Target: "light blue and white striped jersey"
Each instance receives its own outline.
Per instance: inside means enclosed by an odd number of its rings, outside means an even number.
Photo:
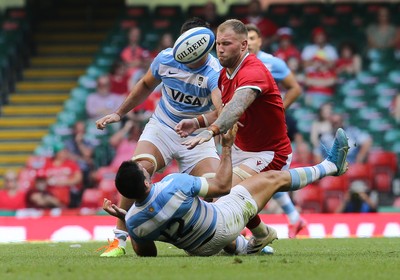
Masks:
[[[195,249],[212,238],[215,232],[217,215],[213,204],[205,202],[198,197],[202,186],[204,178],[195,177],[187,174],[172,174],[167,176],[161,181],[154,184],[147,198],[141,203],[135,203],[129,210],[125,218],[128,231],[130,236],[135,242],[154,241],[161,241],[170,243],[181,249],[188,251]]]
[[[285,61],[270,54],[266,53],[260,50],[257,54],[257,58],[260,59],[267,68],[271,73],[276,82],[279,82],[287,77],[290,73],[291,72],[287,65]]]
[[[162,80],[162,96],[153,116],[161,122],[172,128],[183,119],[192,118],[212,110],[213,106],[211,98],[211,92],[218,87],[218,80],[221,67],[218,60],[209,53],[208,58],[204,65],[196,69],[192,69],[176,61],[173,57],[173,53],[172,48],[168,48],[158,54],[151,65],[151,69],[153,76]]]

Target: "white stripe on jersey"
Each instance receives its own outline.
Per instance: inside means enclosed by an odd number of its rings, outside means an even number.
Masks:
[[[168,65],[160,64],[158,71],[159,75],[168,77],[169,78],[173,78],[179,80],[184,83],[189,84],[200,87],[201,88],[207,88],[208,84],[208,77],[200,74],[197,74],[186,71],[183,69],[172,67]],[[199,79],[201,79],[201,83],[200,84]]]

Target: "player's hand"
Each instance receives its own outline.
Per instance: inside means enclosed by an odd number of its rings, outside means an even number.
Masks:
[[[208,141],[213,138],[213,134],[212,132],[208,130],[204,130],[196,136],[187,140],[181,143],[186,146],[187,146],[188,149],[192,149],[198,145]]]
[[[106,212],[112,216],[116,217],[124,221],[125,221],[125,217],[127,212],[123,209],[114,204],[112,204],[112,202],[106,198],[104,198],[103,204],[103,208]]]
[[[198,124],[195,119],[182,119],[174,128],[176,132],[181,138],[185,138],[191,134],[196,130],[199,128],[198,125]]]
[[[232,147],[233,144],[235,140],[238,128],[238,126],[236,123],[232,128],[228,130],[228,132],[222,135],[221,136],[221,145],[224,147]]]
[[[107,115],[103,117],[96,121],[96,125],[97,129],[103,130],[106,126],[108,124],[112,123],[119,122],[121,119],[120,115],[116,113],[112,113],[112,114]]]

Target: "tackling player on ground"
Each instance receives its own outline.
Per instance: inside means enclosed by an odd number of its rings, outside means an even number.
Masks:
[[[126,223],[134,250],[138,256],[157,256],[157,249],[154,241],[160,241],[170,243],[181,249],[185,250],[189,255],[208,256],[218,254],[223,248],[227,253],[243,255],[260,252],[262,248],[252,252],[248,252],[248,244],[252,241],[247,241],[240,233],[251,218],[255,216],[264,207],[274,193],[281,191],[294,191],[302,188],[309,184],[326,176],[343,174],[347,169],[346,159],[348,148],[347,138],[343,129],[338,129],[334,144],[325,160],[319,164],[311,167],[298,168],[285,171],[269,171],[260,173],[245,180],[231,189],[232,177],[231,147],[234,140],[234,131],[222,136],[222,147],[221,161],[214,178],[195,177],[187,174],[170,174],[160,182],[152,184],[150,175],[142,165],[134,161],[126,161],[120,166],[116,178],[116,186],[119,192],[124,196],[134,200],[132,207],[127,212],[113,204],[105,198],[103,206],[104,210]],[[220,197],[215,203],[208,203],[198,197]],[[262,243],[267,244],[277,238],[275,231]]]

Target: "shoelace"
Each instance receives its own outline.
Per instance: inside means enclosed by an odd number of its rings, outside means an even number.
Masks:
[[[103,251],[101,250],[106,251],[109,249],[118,247],[114,244],[116,243],[115,240],[111,241],[110,240],[109,238],[108,240],[108,245],[104,245],[97,249],[96,248],[96,252]]]

